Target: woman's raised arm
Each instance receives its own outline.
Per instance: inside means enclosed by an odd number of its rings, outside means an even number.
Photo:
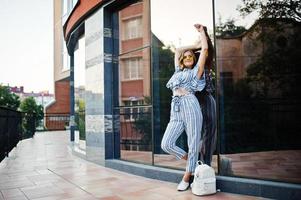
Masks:
[[[200,79],[203,74],[205,65],[206,59],[208,55],[208,44],[207,39],[204,28],[203,26],[199,24],[195,24],[196,29],[200,32],[200,40],[201,52],[197,63],[198,67],[197,78]]]

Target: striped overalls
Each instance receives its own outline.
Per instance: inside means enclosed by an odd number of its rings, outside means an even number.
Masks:
[[[185,131],[187,135],[188,143],[188,156],[186,170],[188,172],[194,172],[198,158],[199,148],[201,136],[202,122],[202,115],[200,106],[197,99],[194,94],[197,91],[201,91],[205,86],[205,74],[199,80],[197,77],[198,66],[196,66],[192,69],[188,69],[186,68],[182,71],[177,68],[175,72],[171,78],[168,82],[166,86],[174,91],[180,88],[184,89],[189,93],[183,96],[173,96],[171,104],[170,122],[168,124],[161,143],[161,148],[166,152],[173,155],[178,159],[180,159],[187,154],[185,151],[177,146],[176,145],[176,141],[183,131]]]

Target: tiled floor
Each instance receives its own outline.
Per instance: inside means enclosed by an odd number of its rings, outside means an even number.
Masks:
[[[263,199],[254,197],[219,192],[214,195],[204,197],[200,197],[192,195],[190,190],[185,192],[176,192],[176,183],[172,183],[145,178],[125,173],[100,166],[86,161],[72,155],[68,147],[69,141],[69,137],[67,132],[45,132],[41,133],[37,133],[33,139],[24,140],[17,145],[19,146],[10,153],[10,157],[1,162],[0,167],[0,199],[23,200],[31,199],[42,200],[59,200],[63,199],[76,200],[88,200],[92,199],[115,200],[125,199],[134,200],[165,200],[170,199],[179,200],[208,199],[212,200],[217,199],[232,199],[236,200],[255,199]]]

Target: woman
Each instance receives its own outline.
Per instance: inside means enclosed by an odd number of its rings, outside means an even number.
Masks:
[[[195,66],[196,59],[192,50],[183,51],[179,48],[176,52],[175,58],[176,70],[175,72],[168,82],[166,86],[173,91],[173,96],[171,104],[171,110],[170,121],[168,124],[161,143],[161,148],[166,152],[173,155],[178,159],[182,159],[187,160],[186,170],[182,179],[177,188],[180,192],[189,189],[189,181],[192,173],[194,172],[198,158],[199,149],[201,137],[202,121],[202,115],[200,106],[196,97],[194,94],[197,91],[202,91],[205,86],[205,81],[204,68],[208,51],[208,45],[205,32],[203,26],[197,23],[195,27],[200,34],[200,41],[194,45],[192,49],[201,48],[201,52],[196,65]],[[176,145],[176,141],[184,130],[186,131],[188,142],[188,153]]]

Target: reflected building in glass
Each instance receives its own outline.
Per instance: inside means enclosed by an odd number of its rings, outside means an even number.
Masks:
[[[121,159],[132,160],[138,162],[144,162],[151,163],[151,129],[150,124],[145,120],[151,118],[150,108],[151,98],[150,65],[150,38],[149,29],[150,31],[149,5],[149,1],[139,1],[128,6],[122,9],[118,12],[119,18],[119,53],[118,57],[119,65],[119,104],[113,106],[120,116],[120,139]],[[143,152],[143,157],[135,158],[138,155],[134,152]]]
[[[84,0],[80,1],[62,1],[63,5],[73,5],[67,15],[64,15],[63,32],[67,52],[70,57],[70,85],[71,141],[73,153],[91,161],[110,167],[148,177],[178,182],[185,167],[185,162],[163,152],[161,148],[161,141],[170,117],[170,105],[172,94],[165,85],[174,72],[174,48],[191,44],[199,37],[192,24],[199,22],[205,24],[215,48],[214,64],[211,66],[215,88],[213,95],[216,101],[218,110],[218,118],[216,122],[218,129],[217,144],[211,165],[215,169],[218,179],[218,187],[225,191],[256,195],[271,198],[295,199],[296,194],[300,194],[301,141],[299,136],[300,86],[300,22],[298,15],[285,9],[282,13],[277,12],[277,1],[265,1],[252,8],[247,7],[252,0],[246,1],[192,0],[185,2],[178,0],[149,0],[129,1]],[[187,139],[184,131],[176,144],[187,150]],[[300,5],[294,1],[282,1],[283,5],[298,9]]]

